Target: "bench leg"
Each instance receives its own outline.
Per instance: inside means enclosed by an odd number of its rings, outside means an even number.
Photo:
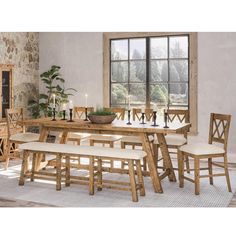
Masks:
[[[125,161],[121,161],[121,169],[124,169],[125,167]],[[125,149],[126,146],[124,142],[121,142],[121,149]]]
[[[110,148],[114,148],[114,142],[112,140],[109,144]],[[110,160],[110,167],[113,168],[114,168],[114,161],[112,160]]]
[[[65,186],[70,186],[70,156],[66,156],[66,165],[65,180]]]
[[[184,156],[183,154],[179,149],[177,154],[178,166],[178,171],[179,183],[179,187],[182,188],[184,187]]]
[[[25,174],[27,170],[28,165],[28,161],[26,160],[28,160],[29,152],[27,151],[23,151],[23,157],[20,176],[19,183],[19,185],[22,186],[24,185],[25,178]]]
[[[31,182],[35,181],[34,180],[35,169],[36,157],[36,153],[33,153],[32,162],[31,176]]]
[[[89,159],[89,193],[90,195],[94,195],[94,157],[91,156]]]
[[[102,162],[101,158],[98,158],[97,163],[97,170],[98,168],[97,172],[98,171],[97,175],[98,181],[97,189],[98,191],[102,191]]]
[[[141,166],[140,160],[137,160],[136,162],[135,160],[137,173],[138,179],[138,181],[140,193],[141,196],[145,196],[145,191],[143,178]]]
[[[130,181],[132,196],[132,200],[135,202],[139,201],[138,200],[137,190],[136,185],[135,176],[134,165],[133,160],[129,160],[128,163],[129,171]]]
[[[61,190],[61,155],[59,154],[57,154],[56,159],[56,190],[59,190],[57,191]]]

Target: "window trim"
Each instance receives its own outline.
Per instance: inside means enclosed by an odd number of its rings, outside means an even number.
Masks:
[[[189,35],[189,105],[191,128],[191,134],[197,135],[198,131],[198,119],[197,94],[197,82],[198,72],[197,67],[198,69],[197,56],[197,33],[195,32],[136,32],[104,32],[103,35],[103,106],[109,106],[110,98],[110,40],[113,39],[138,38],[147,37],[172,36]]]

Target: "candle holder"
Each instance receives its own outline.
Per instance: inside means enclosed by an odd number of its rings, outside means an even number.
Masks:
[[[155,111],[153,111],[153,125],[151,126],[155,127],[159,126],[156,124],[157,114],[156,116],[157,112]]]
[[[145,117],[145,113],[143,111],[141,117],[142,122],[139,124],[146,124],[144,121]]]
[[[129,109],[128,111],[128,122],[125,124],[129,125],[133,124],[130,122],[130,115],[131,111]]]
[[[84,121],[88,121],[88,116],[87,112],[88,110],[86,106],[85,108],[85,117]]]
[[[72,118],[73,114],[73,109],[69,109],[69,120],[66,122],[74,122]]]
[[[166,111],[164,113],[164,118],[165,126],[162,128],[169,128],[168,124],[167,126],[168,115]]]
[[[53,109],[53,116],[52,121],[56,121],[55,114],[56,114],[55,107]]]
[[[66,117],[66,110],[63,110],[63,118],[60,120],[66,120],[65,115]]]

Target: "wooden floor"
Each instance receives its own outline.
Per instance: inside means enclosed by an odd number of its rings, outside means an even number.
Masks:
[[[28,201],[19,200],[15,199],[3,198],[0,197],[0,207],[54,207],[56,206],[50,205],[39,203]]]

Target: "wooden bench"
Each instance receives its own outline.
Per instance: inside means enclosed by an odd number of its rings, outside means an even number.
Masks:
[[[104,187],[112,188],[122,190],[129,190],[132,194],[132,200],[137,203],[138,199],[137,190],[139,190],[141,197],[145,195],[144,185],[141,167],[141,162],[146,155],[145,151],[139,150],[132,150],[115,148],[111,148],[91,146],[80,146],[68,144],[33,142],[20,145],[20,149],[23,150],[23,157],[19,185],[24,185],[25,177],[30,177],[33,182],[37,175],[47,175],[56,177],[56,189],[59,190],[61,189],[62,176],[65,177],[65,185],[69,187],[72,177],[70,174],[70,157],[84,157],[89,158],[89,175],[88,182],[90,195],[94,195],[94,187],[96,184],[99,192]],[[103,184],[102,171],[102,161],[103,159],[115,161],[115,160],[128,162],[130,182],[121,182],[110,180],[105,182],[109,184]],[[56,174],[43,171],[35,171],[35,164],[38,154],[49,154],[56,155]],[[33,155],[31,172],[27,173],[28,169],[28,157],[32,153]],[[62,168],[62,159],[65,158],[65,168]],[[119,184],[127,187],[118,187],[113,185],[115,184]],[[137,173],[138,184],[136,181],[135,173]],[[95,164],[95,158],[96,160],[96,167]],[[65,172],[65,175],[61,174]]]

